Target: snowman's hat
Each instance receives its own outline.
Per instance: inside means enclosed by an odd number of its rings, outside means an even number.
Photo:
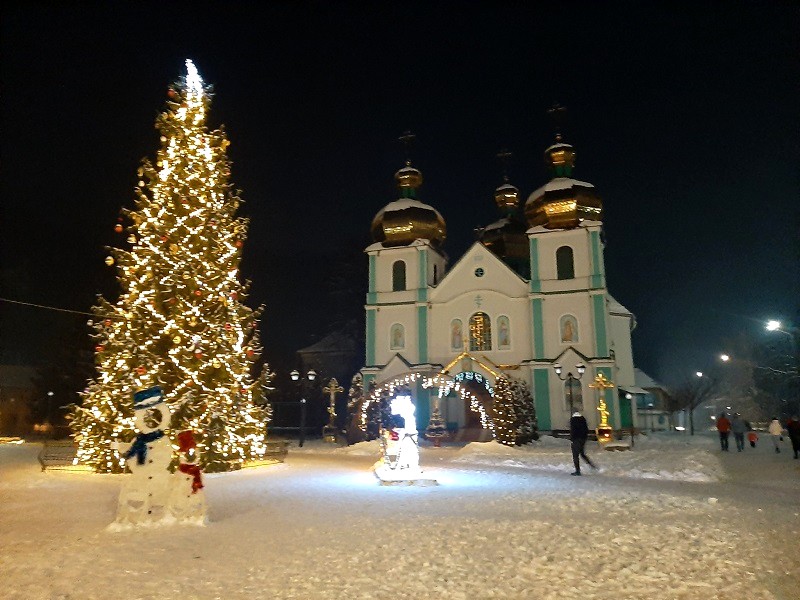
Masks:
[[[141,410],[150,408],[163,402],[164,400],[161,388],[158,385],[150,388],[136,392],[134,395],[134,410]]]

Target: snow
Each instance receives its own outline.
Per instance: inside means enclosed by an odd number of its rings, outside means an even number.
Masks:
[[[530,194],[528,201],[529,201],[542,197],[546,192],[569,189],[575,186],[580,186],[590,188],[596,187],[590,183],[565,177],[556,177]]]
[[[343,448],[314,439],[301,448],[292,445],[285,464],[205,476],[208,516],[207,527],[176,526],[115,534],[106,528],[114,519],[122,476],[39,471],[36,444],[0,445],[0,568],[3,599],[281,598],[304,599],[321,596],[375,600],[399,595],[423,599],[521,598],[562,599],[707,599],[744,596],[750,600],[796,600],[800,557],[795,545],[800,533],[800,465],[788,450],[776,455],[766,443],[742,453],[720,453],[713,436],[664,434],[639,437],[631,451],[607,452],[590,443],[590,455],[602,468],[573,478],[568,442],[548,437],[531,447],[509,448],[493,443],[421,447],[421,468],[438,486],[381,486],[370,469],[380,452],[376,441]]]
[[[401,198],[387,204],[384,208],[381,209],[375,217],[376,220],[382,217],[384,213],[391,212],[402,211],[412,208],[416,208],[434,212],[441,219],[441,214],[431,206],[414,199],[406,198]]]

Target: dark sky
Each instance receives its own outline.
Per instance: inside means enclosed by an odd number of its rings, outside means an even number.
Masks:
[[[121,207],[131,207],[139,159],[154,156],[158,143],[153,124],[169,83],[184,73],[183,59],[191,57],[216,93],[209,124],[225,124],[232,142],[233,182],[244,191],[241,213],[253,219],[242,270],[253,281],[251,304],[267,304],[262,328],[267,357],[279,363],[327,328],[325,284],[332,264],[366,247],[372,218],[395,195],[392,177],[405,155],[396,138],[408,128],[418,135],[411,157],[426,178],[420,197],[440,210],[448,225],[447,253],[456,260],[473,241],[473,228],[497,219],[492,194],[502,175],[494,154],[504,146],[515,152],[508,172],[524,197],[548,179],[541,154],[553,137],[546,111],[556,100],[569,108],[567,138],[579,152],[575,177],[595,184],[604,200],[609,291],[638,317],[633,347],[637,364],[666,382],[710,363],[727,338],[758,329],[763,318],[775,316],[800,322],[798,127],[800,99],[800,13],[795,2],[628,3],[414,2],[315,3],[263,2],[118,2],[43,3],[6,1],[2,10],[2,173],[2,297],[87,311],[97,292],[113,290],[113,270],[103,266],[106,245],[123,243],[112,230]],[[4,355],[33,361],[62,340],[68,315],[2,304]]]

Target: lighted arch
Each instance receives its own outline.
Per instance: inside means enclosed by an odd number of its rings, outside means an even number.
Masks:
[[[420,382],[425,389],[437,387],[439,399],[445,397],[452,391],[457,392],[462,400],[468,400],[470,409],[480,415],[481,424],[484,429],[490,429],[494,438],[494,424],[482,402],[460,382],[468,379],[466,375],[459,380],[445,373],[438,373],[434,375],[426,375],[418,373],[407,373],[386,381],[375,387],[371,393],[362,404],[361,411],[360,426],[362,430],[366,428],[368,411],[371,405],[386,395],[393,396],[397,388]],[[493,394],[493,389],[488,383],[479,381]],[[473,379],[475,381],[474,375],[478,375],[485,382],[486,378],[477,373],[473,373]],[[459,373],[457,377],[463,374]]]

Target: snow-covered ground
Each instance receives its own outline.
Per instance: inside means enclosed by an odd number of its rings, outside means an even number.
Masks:
[[[705,436],[664,435],[638,439],[633,451],[603,452],[591,444],[590,455],[601,468],[573,478],[568,442],[550,438],[525,448],[506,448],[493,443],[421,448],[421,467],[439,486],[380,486],[369,468],[378,456],[376,442],[341,449],[315,440],[291,451],[285,464],[205,477],[210,523],[204,528],[180,526],[116,534],[105,529],[114,519],[121,476],[39,471],[36,444],[0,445],[0,597],[18,599],[257,598],[308,599],[320,597],[384,600],[398,595],[424,599],[542,598],[577,599],[700,599],[729,598],[796,600],[800,597],[800,465],[787,450],[778,455],[765,443],[741,453],[720,453],[714,439]]]

